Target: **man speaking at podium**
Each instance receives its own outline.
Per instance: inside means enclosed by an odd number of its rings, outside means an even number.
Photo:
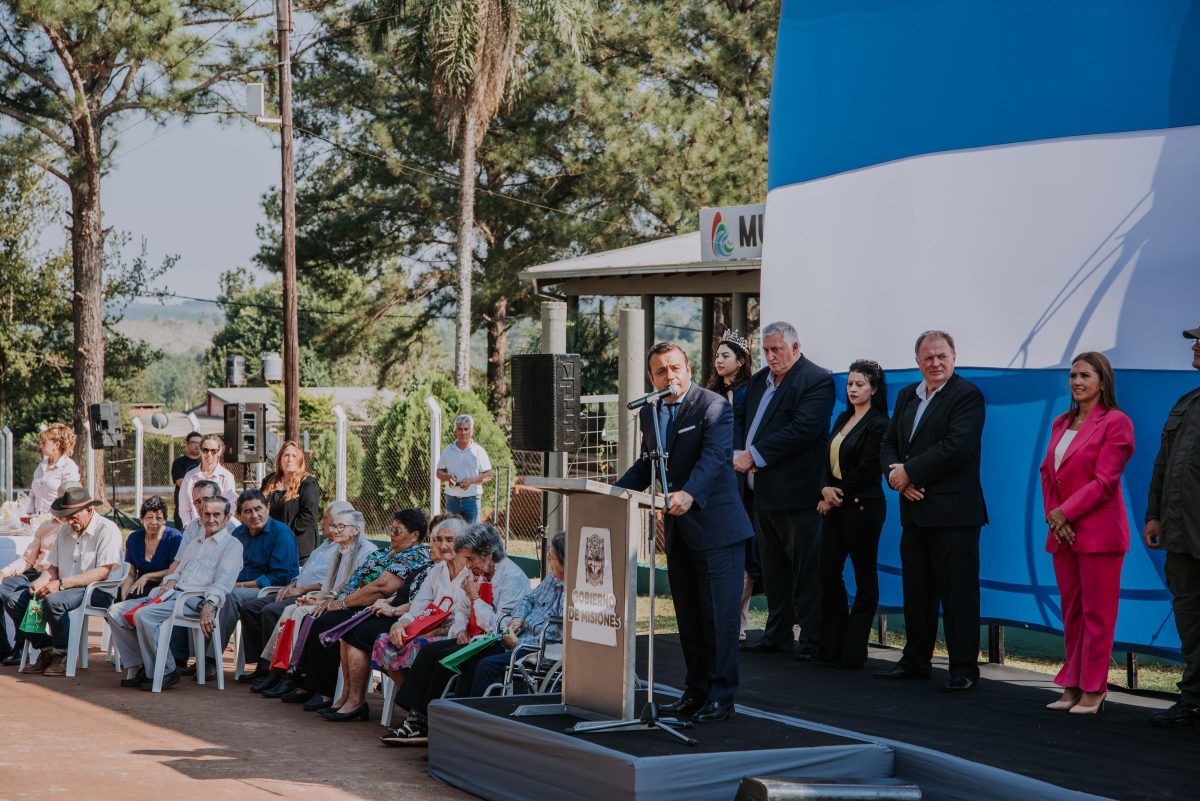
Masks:
[[[737,481],[732,465],[733,410],[725,398],[692,383],[689,361],[679,346],[666,342],[655,345],[648,354],[649,379],[657,392],[675,387],[675,394],[664,397],[657,410],[668,453],[664,550],[687,673],[685,694],[676,702],[660,707],[661,711],[705,723],[733,717],[739,670],[738,637],[744,562],[744,542],[755,534],[737,494]],[[617,486],[645,492],[651,484],[651,472],[658,464],[648,456],[655,448],[654,405],[645,405],[639,413],[642,457],[616,482]]]

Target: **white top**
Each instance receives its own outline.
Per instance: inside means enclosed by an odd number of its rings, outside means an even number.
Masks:
[[[122,564],[124,558],[123,547],[124,538],[117,524],[94,512],[92,518],[85,530],[77,534],[67,525],[62,526],[47,559],[48,563],[56,567],[59,579],[71,578],[98,567]]]
[[[405,624],[409,623],[425,610],[430,604],[437,604],[444,597],[455,599],[462,582],[469,572],[469,568],[463,568],[454,578],[450,578],[449,563],[443,561],[437,563],[433,566],[420,586],[416,595],[410,600],[410,610],[401,617],[400,621]]]
[[[459,479],[474,478],[492,470],[492,465],[488,456],[484,449],[473,440],[466,449],[459,449],[455,442],[451,442],[442,452],[436,467]],[[483,489],[480,484],[472,484],[466,490],[451,484],[445,487],[445,494],[454,497],[470,497],[482,495]]]
[[[297,587],[301,587],[316,584],[321,585],[329,571],[339,547],[335,542],[326,539],[311,552],[301,569],[295,582]]]
[[[1055,470],[1057,471],[1070,444],[1076,436],[1078,432],[1068,428],[1063,433],[1063,435],[1055,449],[1055,458],[1054,462]]]
[[[180,502],[178,506],[178,511],[181,522],[186,527],[191,521],[197,517],[192,500],[192,490],[195,483],[201,480],[210,480],[216,482],[220,487],[222,495],[230,501],[232,517],[236,509],[236,502],[238,493],[236,481],[230,471],[218,464],[211,474],[204,474],[201,467],[195,468],[187,473],[182,480],[180,487]]]
[[[43,459],[34,472],[26,510],[28,516],[50,513],[50,504],[56,499],[58,490],[62,483],[69,481],[79,482],[81,478],[80,470],[72,459],[64,454],[51,466],[47,459]]]
[[[219,605],[232,589],[242,568],[242,545],[227,528],[210,537],[200,536],[185,537],[177,558],[179,566],[175,572],[164,577],[163,582],[174,581],[177,589],[184,592],[205,591],[205,598]]]
[[[496,565],[495,573],[491,579],[493,602],[490,606],[486,601],[477,598],[474,603],[476,622],[486,633],[497,633],[502,631],[513,611],[524,596],[530,592],[531,586],[529,579],[521,569],[512,559],[506,558]],[[467,628],[472,606],[466,593],[459,586],[455,593],[454,621],[448,636],[453,637]]]

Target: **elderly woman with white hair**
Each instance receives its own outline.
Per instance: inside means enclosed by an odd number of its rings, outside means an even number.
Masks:
[[[374,552],[334,597],[320,602],[313,613],[313,622],[305,639],[296,643],[302,650],[291,680],[282,684],[265,697],[279,697],[287,703],[304,703],[306,711],[330,709],[340,664],[341,648],[322,643],[321,635],[345,622],[377,601],[394,597],[400,591],[413,585],[413,580],[430,561],[429,549],[425,542],[428,519],[420,509],[398,510],[393,516],[388,550]],[[366,719],[370,714],[364,702],[360,707],[332,720]]]
[[[501,533],[489,523],[478,523],[470,526],[456,537],[455,546],[460,556],[465,559],[469,573],[456,592],[453,623],[447,639],[427,645],[416,658],[397,694],[396,703],[408,711],[408,717],[391,744],[420,745],[426,743],[427,731],[426,711],[429,703],[440,696],[453,674],[439,663],[478,635],[506,633],[519,604],[530,592],[530,581],[518,565],[506,556]],[[470,678],[460,690],[464,696],[470,692]]]
[[[278,593],[272,602],[258,605],[254,646],[258,646],[265,632],[269,637],[265,647],[251,649],[250,645],[245,646],[248,660],[261,651],[250,692],[260,693],[274,690],[288,673],[286,669],[269,667],[279,654],[281,635],[288,634],[283,639],[286,654],[291,655],[300,624],[304,617],[313,613],[320,602],[335,597],[377,548],[366,536],[364,517],[349,502],[339,501],[328,506],[319,524],[326,541],[312,551],[298,578]],[[242,612],[244,643],[251,638],[245,634],[249,631],[248,605]]]
[[[475,425],[473,418],[467,414],[460,414],[454,421],[454,440],[442,452],[438,461],[436,472],[438,480],[445,483],[446,512],[460,516],[468,523],[475,523],[479,520],[482,485],[492,478],[492,466],[487,453],[479,444],[473,441]]]

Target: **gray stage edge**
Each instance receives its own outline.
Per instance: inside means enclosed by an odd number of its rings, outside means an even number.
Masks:
[[[869,742],[819,747],[635,757],[603,746],[605,735],[573,736],[547,730],[444,700],[430,705],[429,771],[435,778],[490,801],[529,801],[578,799],[582,801],[732,801],[742,777],[756,775],[820,778],[836,777],[869,779],[893,775],[893,753],[889,747]]]
[[[592,801],[730,801],[734,798],[741,778],[751,776],[864,779],[894,777],[920,786],[925,801],[1110,801],[1102,797],[1076,791],[927,748],[740,706],[739,713],[865,742],[849,745],[647,757],[635,757],[603,746],[603,735],[580,737],[550,731],[446,700],[430,705],[429,771],[432,777],[489,801],[537,801],[554,799]],[[660,689],[676,696],[678,691]]]

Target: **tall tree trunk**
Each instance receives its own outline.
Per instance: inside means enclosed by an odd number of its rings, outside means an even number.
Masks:
[[[509,386],[507,372],[507,340],[508,318],[507,310],[508,300],[507,296],[500,296],[494,300],[489,311],[487,321],[487,342],[488,346],[487,369],[488,393],[487,403],[498,424],[507,432],[509,425]]]
[[[458,298],[455,351],[455,375],[457,387],[466,390],[470,390],[470,352],[474,226],[474,207],[477,133],[473,113],[469,110],[464,113],[461,129],[460,173],[457,282]]]
[[[74,344],[73,376],[74,384],[74,428],[78,436],[75,458],[81,468],[86,468],[86,453],[91,444],[84,431],[89,405],[103,401],[104,389],[103,287],[103,252],[106,233],[103,226],[100,192],[100,171],[98,163],[92,161],[72,175],[71,189],[72,211],[71,233],[74,292],[72,299]],[[95,460],[96,472],[94,478],[98,496],[103,497],[103,453],[98,453]]]

